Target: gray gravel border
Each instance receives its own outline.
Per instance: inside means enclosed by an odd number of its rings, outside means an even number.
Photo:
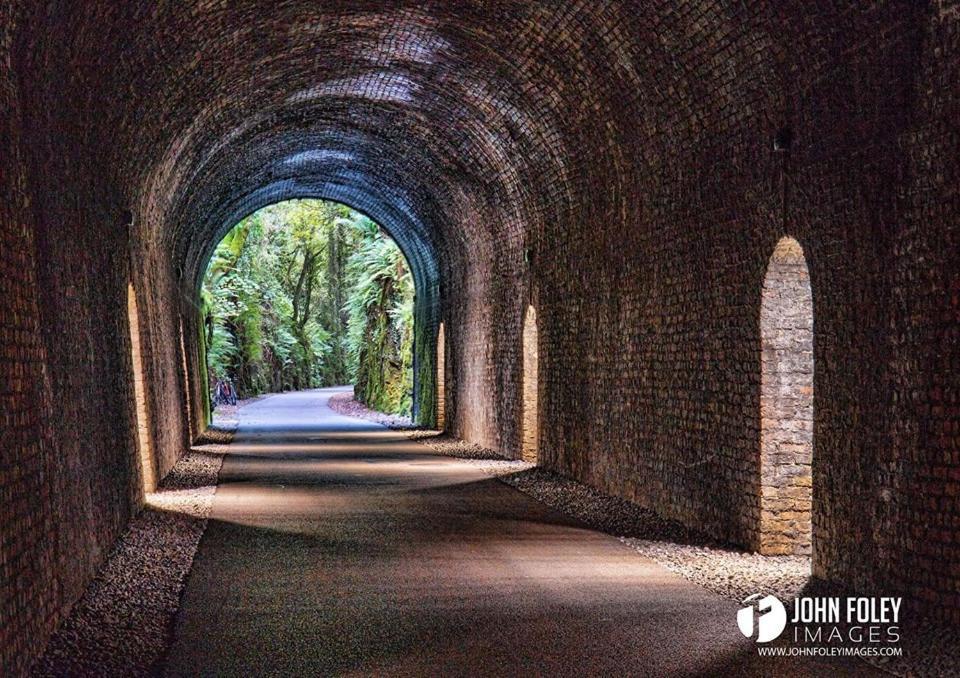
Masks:
[[[171,639],[173,617],[179,607],[183,587],[209,516],[223,458],[221,445],[191,449],[174,467],[155,492],[148,495],[145,507],[130,523],[95,579],[58,628],[32,672],[36,676],[150,676],[159,674],[162,661]],[[230,435],[225,429],[220,437]]]

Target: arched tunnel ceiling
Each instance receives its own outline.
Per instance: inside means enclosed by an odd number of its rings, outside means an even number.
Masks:
[[[49,77],[48,89],[65,88],[101,114],[79,133],[97,152],[125,195],[144,236],[167,248],[188,286],[205,254],[233,218],[270,199],[333,191],[383,223],[409,252],[424,252],[424,267],[457,268],[477,249],[506,248],[515,253],[534,245],[545,227],[568,219],[620,215],[638,173],[657,173],[686,152],[719,153],[703,130],[723,128],[734,109],[747,112],[779,89],[769,85],[781,77],[766,4],[750,10],[711,2],[693,17],[663,2],[388,2],[364,0],[317,3],[300,0],[231,3],[198,0],[186,3],[90,3],[35,10],[32,19],[61,33],[63,49],[25,67],[52,74],[69,63],[77,75],[67,84]],[[750,51],[716,51],[704,37],[731,34],[752,44]],[[596,185],[596,164],[602,165],[603,186]]]
[[[194,59],[180,58],[181,75],[164,83],[171,111],[195,111],[176,128],[178,136],[148,144],[166,151],[146,178],[146,220],[160,222],[186,278],[195,278],[213,243],[237,218],[270,201],[312,195],[343,200],[383,222],[423,275],[436,278],[436,250],[454,258],[478,238],[520,237],[501,230],[537,219],[544,210],[543,195],[551,196],[547,209],[562,208],[549,189],[540,192],[538,204],[530,190],[536,183],[563,186],[567,153],[554,108],[534,93],[526,74],[517,73],[518,54],[511,54],[493,31],[507,32],[533,10],[525,4],[504,4],[498,12],[476,5],[470,14],[438,4],[427,9],[343,6],[319,8],[302,3],[283,3],[274,10],[261,15],[212,10],[210,18],[222,31],[193,39]],[[475,213],[487,215],[481,234],[468,232],[458,211],[467,202]],[[218,57],[221,51],[238,49],[242,44],[254,57],[239,63]],[[144,111],[142,133],[151,131],[153,111]],[[223,70],[209,71],[209,64],[223,61]],[[148,213],[159,204],[165,207],[162,215]]]
[[[423,215],[435,213],[430,207],[431,194],[394,169],[406,159],[392,148],[367,135],[325,132],[320,134],[298,130],[286,135],[270,130],[244,144],[245,152],[237,153],[227,146],[204,166],[215,170],[197,175],[182,196],[177,224],[183,230],[174,234],[189,273],[194,274],[220,236],[241,217],[266,204],[293,197],[323,197],[339,200],[367,213],[385,227],[404,249],[415,269],[426,280],[436,280],[436,257],[431,239],[431,225]],[[194,238],[198,230],[205,234],[213,233],[214,237]],[[410,149],[405,156],[416,156],[416,149]],[[411,193],[409,186],[415,186],[416,193]],[[425,176],[415,178],[422,184]]]

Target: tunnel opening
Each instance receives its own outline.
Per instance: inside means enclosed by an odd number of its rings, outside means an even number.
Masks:
[[[207,264],[200,291],[200,343],[210,400],[214,408],[235,406],[237,399],[268,393],[353,384],[356,399],[372,409],[392,414],[412,415],[414,397],[414,312],[415,282],[404,252],[376,221],[340,202],[317,199],[293,199],[270,204],[241,219],[216,246]]]
[[[538,396],[539,374],[538,330],[536,312],[533,305],[529,305],[525,314],[522,333],[523,368],[522,373],[522,441],[521,457],[525,461],[537,464],[539,453],[538,445],[539,433],[539,400]]]
[[[188,403],[197,424],[193,434],[200,435],[210,423],[209,383],[201,306],[190,300],[201,299],[204,275],[218,243],[240,221],[266,207],[292,200],[323,200],[340,204],[376,223],[398,246],[409,266],[415,291],[413,306],[413,391],[411,417],[415,424],[431,427],[436,423],[436,334],[439,324],[440,299],[439,294],[440,267],[436,247],[425,231],[426,225],[422,218],[412,212],[407,204],[383,185],[374,186],[357,177],[337,181],[323,173],[305,175],[301,172],[316,172],[320,156],[326,162],[335,156],[326,155],[298,153],[280,163],[296,170],[297,178],[267,182],[233,193],[230,198],[198,213],[186,207],[180,216],[184,236],[177,241],[176,255],[183,263],[182,285],[185,302],[181,308],[187,339],[188,363],[193,389]]]
[[[813,546],[812,516],[813,512],[812,474],[814,393],[813,306],[809,272],[802,247],[795,238],[785,237],[779,241],[770,258],[763,285],[760,322],[761,338],[761,395],[760,508],[759,551],[764,554],[812,555]]]

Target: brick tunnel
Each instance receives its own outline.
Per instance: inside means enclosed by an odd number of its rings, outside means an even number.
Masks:
[[[401,246],[415,277],[415,419],[511,459],[535,459],[538,466],[734,546],[763,553],[811,553],[815,578],[866,595],[903,595],[905,609],[960,625],[960,117],[960,11],[950,2],[441,2],[37,2],[0,2],[0,290],[0,445],[2,616],[0,663],[6,674],[27,672],[98,572],[150,491],[204,432],[196,299],[205,265],[218,241],[240,218],[281,199],[321,198],[339,201],[375,218]]]

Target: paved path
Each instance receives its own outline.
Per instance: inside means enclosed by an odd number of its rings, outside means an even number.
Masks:
[[[167,667],[168,675],[605,675],[711,675],[741,672],[747,662],[757,674],[774,668],[772,664],[757,666],[752,644],[738,634],[734,620],[737,607],[671,573],[604,534],[588,530],[460,460],[428,454],[428,449],[376,424],[335,414],[325,404],[333,389],[272,396],[242,409],[240,427],[223,465],[211,519],[190,574]]]

